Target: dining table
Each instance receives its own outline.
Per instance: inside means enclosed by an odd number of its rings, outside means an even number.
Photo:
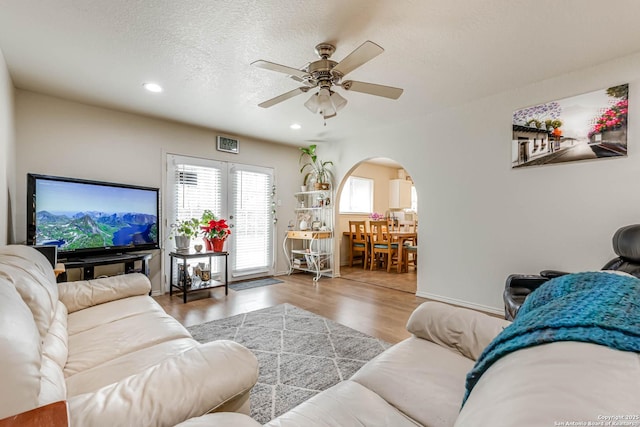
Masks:
[[[403,248],[406,241],[417,241],[417,232],[401,231],[388,231],[392,241],[398,243],[398,249],[397,272],[399,273],[403,272],[402,269],[402,261],[404,254]],[[350,236],[351,233],[348,231],[344,231],[343,234],[345,236]],[[367,234],[367,239],[369,239],[369,234]]]

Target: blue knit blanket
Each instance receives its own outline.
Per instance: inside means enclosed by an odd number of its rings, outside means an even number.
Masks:
[[[577,341],[598,344],[625,351],[640,352],[640,278],[601,271],[570,274],[550,280],[529,295],[520,309],[513,323],[502,331],[485,349],[467,376],[463,405],[481,376],[491,365],[502,357],[517,350],[542,344],[560,341]]]

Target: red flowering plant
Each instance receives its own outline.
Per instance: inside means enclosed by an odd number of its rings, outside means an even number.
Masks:
[[[203,232],[203,236],[207,238],[214,239],[212,238],[227,239],[225,238],[232,233],[225,219],[216,220],[212,218],[207,225],[200,225]]]
[[[209,239],[217,238],[225,240],[227,236],[231,234],[230,228],[225,219],[218,220],[211,210],[205,210],[201,218],[200,223],[200,227],[202,231],[203,237]]]

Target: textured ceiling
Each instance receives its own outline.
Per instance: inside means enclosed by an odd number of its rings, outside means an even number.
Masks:
[[[184,1],[166,0],[0,0],[0,44],[16,87],[88,103],[213,128],[232,135],[247,136],[298,145],[311,141],[343,141],[358,137],[359,132],[394,122],[418,120],[428,113],[636,52],[640,38],[640,0],[457,0],[313,0],[309,1],[201,0]],[[353,92],[340,92],[350,103],[324,126],[322,118],[307,111],[303,105],[310,95],[302,95],[266,110],[256,104],[299,86],[285,75],[249,67],[251,62],[262,59],[298,68],[315,59],[314,45],[329,41],[338,47],[332,59],[339,61],[367,39],[384,47],[385,52],[348,75],[350,79],[405,88],[404,94],[396,101]],[[140,87],[146,81],[159,82],[166,90],[160,94],[149,94]],[[303,125],[297,132],[288,127],[294,122]]]

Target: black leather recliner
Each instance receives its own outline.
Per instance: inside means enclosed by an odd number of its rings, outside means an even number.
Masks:
[[[640,278],[640,224],[624,226],[617,230],[612,239],[613,249],[618,256],[607,263],[602,267],[602,270],[615,270],[625,272]],[[538,275],[511,274],[506,281],[503,296],[505,307],[505,319],[510,320],[514,319],[520,307],[528,295],[548,280],[569,273],[555,270],[544,270]]]

